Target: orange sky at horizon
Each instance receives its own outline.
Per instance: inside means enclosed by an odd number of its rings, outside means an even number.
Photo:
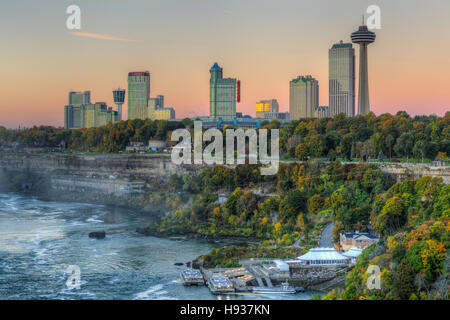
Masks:
[[[140,21],[141,13],[134,19],[120,19],[111,27],[109,21],[123,8],[113,2],[104,20],[98,21],[88,14],[99,10],[95,5],[80,0],[80,7],[88,12],[83,16],[87,21],[81,31],[107,34],[117,38],[137,39],[133,42],[104,40],[71,35],[64,25],[66,3],[49,8],[48,12],[37,12],[33,19],[46,19],[35,28],[10,21],[13,28],[0,28],[0,34],[5,40],[0,61],[2,97],[0,101],[0,126],[11,127],[41,125],[63,126],[63,108],[67,101],[69,91],[91,90],[92,101],[103,101],[113,107],[112,89],[119,86],[127,89],[127,72],[149,70],[151,74],[151,96],[164,95],[166,106],[175,108],[177,118],[209,115],[209,69],[215,61],[223,68],[224,76],[238,78],[242,84],[242,102],[237,105],[237,111],[254,116],[255,101],[266,99],[278,99],[281,111],[289,111],[289,81],[297,76],[310,74],[319,81],[320,105],[328,105],[328,49],[339,40],[349,41],[350,33],[358,28],[358,19],[349,19],[365,8],[366,4],[342,13],[344,20],[335,18],[333,8],[329,12],[311,5],[311,17],[304,16],[302,20],[293,19],[291,9],[274,7],[272,1],[260,1],[266,5],[254,16],[250,14],[253,9],[248,3],[240,4],[242,11],[227,11],[223,3],[210,5],[203,13],[192,10],[189,16],[172,16],[164,21],[164,13],[173,9],[166,2],[154,1],[163,17]],[[369,82],[371,109],[377,114],[405,110],[412,115],[430,114],[435,113],[441,116],[450,110],[450,83],[447,76],[450,72],[450,41],[436,41],[436,39],[450,39],[450,4],[436,0],[430,4],[407,10],[396,4],[379,1],[382,9],[382,30],[376,30],[377,38],[375,43],[369,46]],[[276,24],[261,24],[260,17],[276,17]],[[18,13],[16,6],[0,7],[7,13]],[[219,5],[221,11],[212,18],[211,14]],[[287,5],[296,6],[295,1],[282,1]],[[356,65],[357,71],[359,48],[355,46],[357,60]],[[405,24],[404,21],[414,19],[414,24]],[[324,25],[320,19],[331,21]],[[137,4],[147,6],[142,1]]]

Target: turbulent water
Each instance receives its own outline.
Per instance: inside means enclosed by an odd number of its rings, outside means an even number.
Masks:
[[[125,209],[90,204],[41,201],[37,199],[13,194],[0,194],[0,299],[202,299],[310,299],[311,293],[304,293],[293,296],[273,295],[244,295],[225,297],[213,296],[206,287],[184,287],[179,280],[179,273],[183,267],[174,266],[174,262],[184,262],[189,261],[219,245],[197,240],[175,240],[147,237],[137,234],[134,230],[151,222],[151,218]],[[68,266],[79,266],[81,280],[79,289],[67,287],[67,281],[70,276]],[[89,231],[106,230],[106,238],[102,240],[89,239]]]

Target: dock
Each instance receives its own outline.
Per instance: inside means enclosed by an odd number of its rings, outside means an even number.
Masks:
[[[295,290],[288,290],[283,289],[284,282],[290,278],[289,271],[279,269],[280,263],[275,263],[273,259],[250,259],[246,260],[240,261],[242,267],[230,268],[213,268],[209,269],[201,267],[200,270],[207,284],[211,279],[217,277],[225,277],[229,279],[233,286],[234,290],[233,294],[248,293],[252,293],[256,292],[261,293],[293,293],[303,291],[303,288],[295,288]],[[214,289],[210,288],[213,293],[217,294]]]

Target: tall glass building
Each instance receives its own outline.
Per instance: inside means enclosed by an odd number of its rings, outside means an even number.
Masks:
[[[147,119],[148,115],[148,101],[150,97],[150,74],[148,70],[144,72],[130,72],[128,75],[128,120],[139,119]]]
[[[210,117],[218,119],[235,119],[236,117],[237,87],[238,81],[234,78],[223,78],[223,69],[215,62],[210,71]]]
[[[289,110],[291,120],[298,120],[302,118],[311,118],[315,116],[315,111],[318,106],[319,100],[319,88],[318,81],[310,75],[305,76],[300,76],[290,81],[290,87]]]
[[[90,91],[79,92],[71,91],[68,96],[68,104],[64,108],[64,125],[65,129],[76,129],[83,128],[84,124],[83,123],[83,106],[91,103],[90,101],[91,95]]]
[[[351,43],[345,43],[341,42],[333,45],[331,49],[329,49],[329,108],[332,116],[340,113],[344,113],[349,117],[355,117],[355,53]]]

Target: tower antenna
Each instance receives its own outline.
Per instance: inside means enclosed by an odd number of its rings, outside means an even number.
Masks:
[[[362,25],[365,26],[365,24],[364,13],[362,16]]]

